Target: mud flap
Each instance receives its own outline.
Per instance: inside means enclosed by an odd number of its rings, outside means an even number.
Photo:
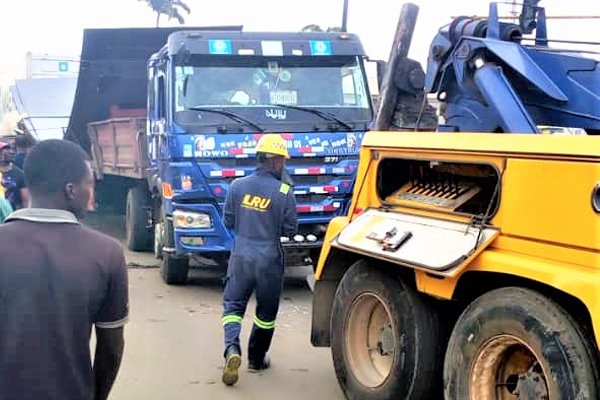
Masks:
[[[352,251],[391,262],[426,271],[432,274],[448,277],[456,276],[484,249],[499,235],[499,228],[483,225],[444,220],[438,218],[419,216],[401,212],[370,209],[359,216],[346,226],[332,242],[332,246]]]
[[[306,277],[306,281],[312,293],[314,291],[316,279],[314,273],[310,272]]]

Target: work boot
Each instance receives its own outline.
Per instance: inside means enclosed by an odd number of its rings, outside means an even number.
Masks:
[[[268,369],[270,366],[270,358],[268,354],[265,354],[265,355],[262,362],[256,362],[249,360],[248,365],[248,372],[255,373]]]
[[[230,346],[226,351],[225,362],[224,369],[223,367],[222,381],[225,385],[230,386],[234,385],[238,380],[239,376],[238,371],[242,361],[239,349],[234,346]]]

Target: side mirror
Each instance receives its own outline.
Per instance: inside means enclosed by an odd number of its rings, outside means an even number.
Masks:
[[[367,57],[365,66],[370,85],[371,93],[376,95],[380,93],[383,81],[387,68],[387,61],[367,59]],[[376,80],[376,86],[374,81],[374,80]]]

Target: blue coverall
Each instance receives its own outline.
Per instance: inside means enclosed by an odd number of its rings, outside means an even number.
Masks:
[[[225,337],[225,355],[230,346],[236,346],[241,355],[239,339],[241,324],[251,293],[255,291],[257,304],[248,349],[248,358],[251,363],[262,363],[272,340],[282,287],[284,273],[283,252],[280,240],[281,236],[293,237],[297,230],[296,203],[291,185],[281,182],[273,173],[259,167],[252,175],[235,180],[231,185],[228,193],[224,210],[224,222],[226,227],[234,230],[235,236],[234,244],[229,261],[223,301],[224,309],[222,320]]]

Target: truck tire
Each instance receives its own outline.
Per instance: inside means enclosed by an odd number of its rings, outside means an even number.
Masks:
[[[152,249],[153,245],[153,232],[148,228],[149,222],[150,199],[146,189],[138,185],[130,188],[127,194],[126,205],[126,243],[129,250],[136,251],[148,251]]]
[[[171,254],[163,253],[161,268],[161,274],[164,282],[169,285],[185,285],[188,279],[189,261],[187,257],[177,257]]]
[[[164,282],[169,285],[185,285],[188,279],[189,263],[188,257],[183,256],[179,256],[163,250],[162,253],[161,274]],[[162,220],[164,245],[171,249],[175,248],[173,229],[171,221],[163,216]]]
[[[513,287],[507,287],[486,293],[471,303],[459,318],[452,332],[445,358],[444,373],[445,399],[506,399],[511,398],[556,400],[577,399],[599,399],[597,360],[592,349],[592,344],[578,325],[560,306],[541,294],[528,289]]]
[[[439,323],[436,311],[409,286],[396,277],[372,266],[365,261],[358,261],[346,272],[339,285],[334,300],[331,324],[331,339],[333,360],[337,379],[347,399],[382,400],[386,399],[407,400],[435,399],[441,397],[442,381],[442,350]]]

